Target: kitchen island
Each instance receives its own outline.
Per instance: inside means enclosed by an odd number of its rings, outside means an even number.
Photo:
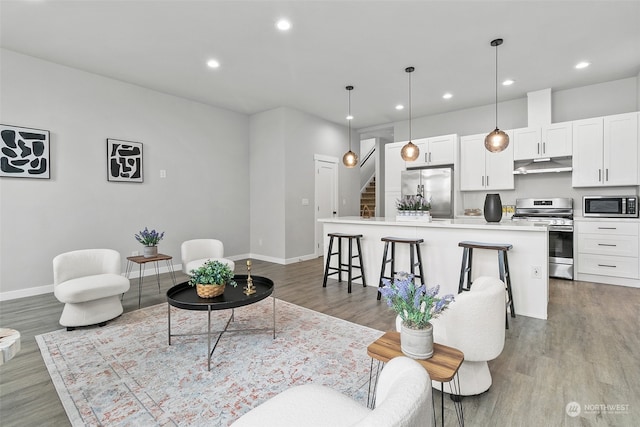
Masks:
[[[488,223],[481,218],[435,219],[431,222],[415,221],[397,221],[393,218],[376,217],[366,219],[359,217],[336,217],[319,220],[324,227],[324,254],[326,263],[328,243],[327,233],[353,233],[362,234],[362,254],[367,286],[378,287],[384,247],[383,237],[421,238],[425,240],[421,247],[424,273],[428,287],[440,285],[440,294],[457,294],[463,249],[457,245],[462,241],[474,241],[490,243],[508,243],[514,246],[508,253],[513,296],[516,314],[547,320],[548,286],[548,231],[545,225],[504,220],[499,223]],[[499,277],[497,251],[475,250],[473,254],[473,279],[485,275]],[[409,271],[409,257],[407,245],[396,245],[396,271]],[[347,262],[345,253],[343,262]]]

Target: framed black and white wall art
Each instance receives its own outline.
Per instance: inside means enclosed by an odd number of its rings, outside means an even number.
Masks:
[[[10,177],[31,178],[50,179],[50,140],[49,131],[6,125],[0,125],[0,177]]]
[[[107,161],[108,181],[125,182],[143,182],[143,150],[142,143],[112,139],[107,139]]]

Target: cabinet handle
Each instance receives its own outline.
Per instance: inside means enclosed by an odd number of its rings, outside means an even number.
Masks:
[[[537,143],[537,153],[539,156],[540,152],[540,143]]]
[[[601,182],[602,178],[602,171],[600,168],[598,171],[598,181]]]
[[[616,266],[614,265],[598,264],[599,267],[603,267],[616,268]]]
[[[598,243],[598,246],[612,247],[616,247],[618,245],[614,244],[608,244]]]
[[[482,184],[481,184],[483,188],[485,186],[484,182],[485,178],[483,175],[481,179],[482,179]]]
[[[486,176],[486,184],[488,188],[489,185],[489,176]]]
[[[598,229],[605,230],[615,230],[618,228],[616,227],[598,227]]]
[[[605,181],[609,181],[608,172],[608,168],[606,168],[605,171]]]
[[[546,144],[544,141],[542,144],[543,149],[542,147],[542,150],[543,154],[546,154]]]
[[[428,153],[425,152],[424,157],[425,157],[424,161],[425,163],[428,162]]]
[[[432,160],[432,156],[430,155],[433,153],[429,152],[429,162],[433,161]]]

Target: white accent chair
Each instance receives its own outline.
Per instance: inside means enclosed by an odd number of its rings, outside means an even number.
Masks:
[[[212,239],[194,239],[183,242],[181,246],[182,271],[189,276],[191,271],[200,267],[208,260],[219,261],[228,265],[233,272],[235,268],[235,262],[224,257],[224,248],[223,244],[220,240]]]
[[[461,350],[464,354],[464,361],[458,371],[460,386],[459,394],[452,391],[450,382],[445,384],[444,392],[466,396],[477,395],[488,390],[492,384],[492,380],[487,361],[497,358],[503,350],[505,341],[505,284],[496,277],[483,276],[475,279],[470,289],[455,296],[455,301],[438,317],[431,320],[434,334],[434,342]],[[440,390],[440,383],[433,382],[433,387]],[[396,326],[399,331],[400,321],[399,316],[396,320]]]
[[[390,360],[381,371],[377,386],[376,408],[372,410],[367,408],[340,392],[324,386],[309,384],[293,387],[268,400],[242,416],[232,425],[235,427],[304,427],[326,426],[337,427],[344,426],[377,427],[426,427],[434,425],[434,414],[429,373],[417,362],[407,357],[401,356]]]
[[[85,326],[97,324],[103,326],[110,320],[122,314],[121,295],[130,289],[130,281],[121,274],[121,257],[117,251],[109,249],[88,249],[68,252],[56,256],[53,260],[54,294],[57,299],[65,305],[59,322],[69,330],[79,326]]]

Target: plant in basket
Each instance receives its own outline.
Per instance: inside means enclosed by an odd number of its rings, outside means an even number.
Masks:
[[[226,285],[237,286],[237,284],[233,279],[234,273],[227,264],[216,260],[207,260],[202,266],[197,269],[191,270],[191,277],[188,283],[192,286],[196,286],[197,293],[200,297],[207,298],[215,297],[222,294]]]

